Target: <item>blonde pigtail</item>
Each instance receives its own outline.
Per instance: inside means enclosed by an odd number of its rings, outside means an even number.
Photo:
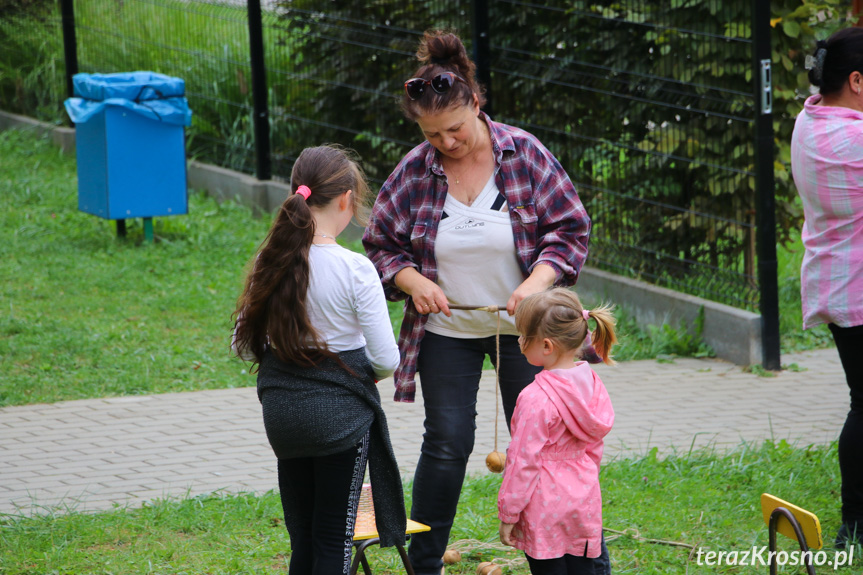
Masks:
[[[615,332],[616,321],[612,313],[613,305],[604,305],[599,307],[589,310],[589,315],[596,323],[596,329],[592,335],[592,343],[596,351],[605,363],[609,365],[615,365],[616,362],[612,359],[610,352],[613,345],[617,343],[617,338]]]

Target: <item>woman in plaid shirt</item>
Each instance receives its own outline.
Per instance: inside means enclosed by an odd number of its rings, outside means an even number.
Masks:
[[[412,519],[430,525],[432,531],[412,536],[410,559],[418,575],[442,573],[441,557],[445,551],[469,457],[474,447],[476,399],[484,359],[487,354],[495,361],[496,316],[482,311],[451,311],[449,304],[506,306],[507,314],[501,314],[499,379],[506,421],[508,425],[519,393],[538,373],[520,354],[513,315],[523,297],[554,286],[573,286],[587,255],[590,220],[569,177],[554,156],[531,133],[493,121],[479,109],[486,101],[475,77],[475,67],[459,38],[452,33],[430,32],[424,35],[417,53],[421,66],[406,84],[401,106],[407,117],[417,123],[426,139],[403,158],[379,192],[363,241],[367,254],[378,270],[389,300],[407,300],[399,341],[401,364],[395,375],[395,401],[414,401],[416,373],[420,375],[425,410],[424,439],[414,481]]]

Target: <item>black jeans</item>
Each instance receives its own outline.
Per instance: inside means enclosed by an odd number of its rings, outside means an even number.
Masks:
[[[442,565],[441,559],[446,548],[453,523],[469,457],[474,447],[477,396],[484,358],[487,354],[495,361],[495,338],[461,339],[426,333],[422,341],[418,361],[418,369],[425,412],[423,443],[414,479],[411,519],[431,526],[431,531],[412,535],[409,551],[410,560],[417,575],[439,575]],[[534,378],[541,368],[530,366],[520,351],[516,335],[500,336],[500,389],[507,425],[510,421],[518,395]]]
[[[841,477],[842,521],[853,529],[856,525],[858,533],[863,530],[863,325],[843,328],[829,323],[850,390],[850,409],[839,438],[838,453]]]
[[[286,524],[291,543],[291,555],[289,575],[320,575],[349,574],[355,521],[367,460],[369,434],[355,446],[345,451],[328,456],[286,459],[278,460],[278,473],[280,493]]]
[[[532,575],[611,575],[610,557],[603,536],[601,554],[596,558],[589,558],[581,556],[565,555],[561,558],[541,560],[532,558],[525,553]]]

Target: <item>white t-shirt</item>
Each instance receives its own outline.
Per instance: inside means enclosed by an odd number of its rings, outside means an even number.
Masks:
[[[393,331],[380,278],[372,263],[364,256],[335,244],[312,244],[310,251],[310,283],[307,298],[307,305],[310,321],[332,352],[347,351],[363,347],[379,379],[391,375],[399,365],[400,358]]]
[[[492,176],[471,206],[467,206],[451,196],[447,196],[435,243],[435,257],[438,269],[438,284],[451,304],[480,306],[491,305],[505,306],[513,292],[524,280],[517,258],[509,211],[505,198],[499,191]],[[482,311],[452,310],[452,318],[440,313],[430,315],[425,329],[430,332],[456,338],[473,338],[494,336],[497,331],[497,315]],[[500,333],[516,335],[514,316],[509,316],[504,309],[500,314]]]

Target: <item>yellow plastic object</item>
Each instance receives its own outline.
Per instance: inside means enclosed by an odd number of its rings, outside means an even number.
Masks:
[[[361,530],[358,524],[354,536],[354,541],[359,541],[378,537],[377,529],[373,524],[370,528],[366,527]],[[406,527],[406,534],[410,534],[427,531],[430,531],[430,527],[412,520],[408,519]]]
[[[820,523],[816,515],[808,511],[764,492],[761,496],[761,504],[764,521],[768,526],[772,511],[778,507],[783,507],[790,511],[799,524],[807,545],[811,549],[821,549],[823,545]],[[777,532],[796,541],[797,537],[792,525],[786,517],[780,516],[777,522]]]
[[[378,534],[375,521],[375,516],[371,493],[371,486],[368,484],[364,484],[361,492],[354,532],[354,541],[359,541],[377,538]],[[427,531],[430,531],[430,527],[407,518],[406,527],[406,534],[410,534]]]

